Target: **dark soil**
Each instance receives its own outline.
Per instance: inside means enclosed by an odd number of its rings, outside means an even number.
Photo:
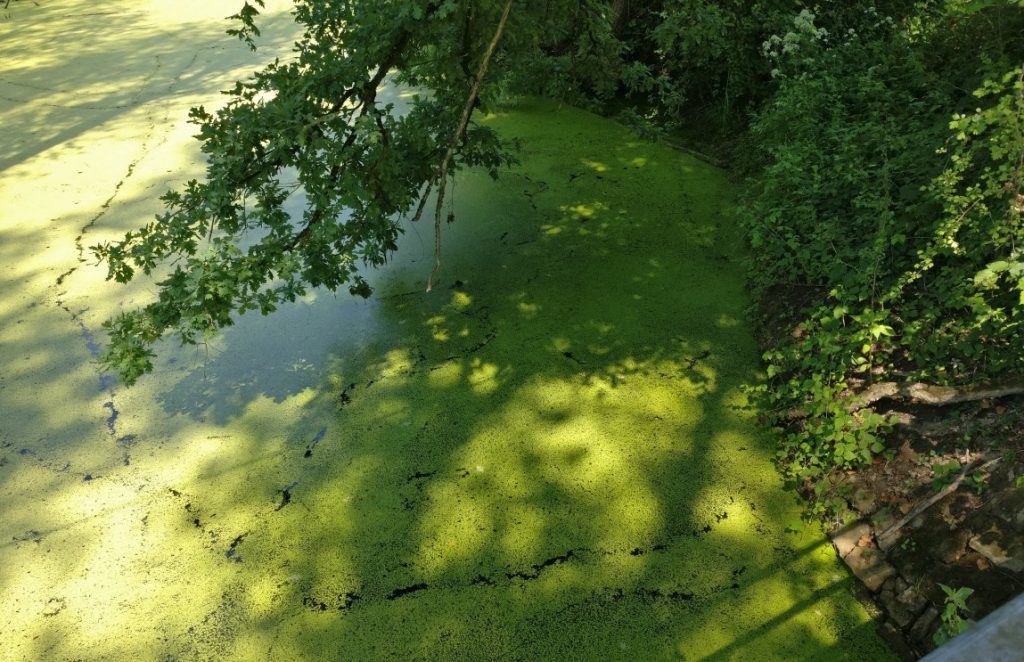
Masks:
[[[889,455],[859,470],[838,472],[833,476],[850,509],[845,518],[869,522],[872,533],[857,544],[880,549],[896,572],[874,596],[886,621],[882,628],[897,651],[912,660],[935,648],[933,637],[941,622],[934,615],[943,609],[946,597],[940,583],[955,589],[966,587],[974,591],[967,601],[970,619],[979,620],[1024,590],[1024,397],[988,400],[951,407],[905,406],[894,402],[895,408],[879,407],[880,412],[896,414],[902,421],[888,438]],[[895,598],[909,586],[928,601],[909,610]],[[928,506],[928,500],[946,487],[951,487],[959,477],[958,487]],[[920,511],[902,526],[899,522]]]

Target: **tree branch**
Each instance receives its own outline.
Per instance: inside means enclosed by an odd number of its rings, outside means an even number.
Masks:
[[[448,172],[452,159],[465,132],[483,80],[486,75],[490,61],[502,36],[510,14],[512,0],[506,0],[501,17],[491,40],[485,52],[462,109],[460,120],[448,143],[444,157],[438,169],[428,182],[427,187],[413,220],[418,220],[424,208],[426,201],[435,183],[438,182],[438,192],[435,210],[435,266],[428,279],[426,291],[431,292],[433,285],[433,281],[440,269],[441,261],[441,218]]]

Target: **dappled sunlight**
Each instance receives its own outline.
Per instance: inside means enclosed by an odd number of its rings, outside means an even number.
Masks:
[[[217,91],[262,58],[288,53],[287,3],[270,3],[266,49],[254,55],[222,36],[218,18],[238,10],[235,2],[114,3],[88,21],[90,2],[78,1],[33,9],[23,2],[10,25],[0,24],[0,55],[22,47],[30,55],[5,61],[0,87],[0,113],[24,131],[0,137],[0,196],[12,202],[0,210],[0,348],[5,366],[0,391],[6,426],[0,432],[0,600],[14,606],[0,618],[14,659],[140,657],[245,659],[518,657],[651,659],[675,654],[762,657],[767,649],[825,651],[864,621],[815,531],[789,532],[799,513],[767,461],[739,386],[755,376],[756,353],[746,328],[743,280],[728,261],[742,243],[721,209],[732,193],[721,174],[584,113],[541,103],[487,117],[492,127],[525,140],[524,164],[494,184],[484,172],[462,172],[435,291],[422,292],[434,260],[428,231],[409,226],[392,263],[366,275],[378,293],[367,302],[316,289],[271,317],[245,315],[218,337],[193,348],[161,343],[155,373],[128,390],[97,369],[103,318],[153,297],[151,281],[116,287],[90,259],[87,247],[147,222],[160,207],[157,195],[203,169],[185,114],[189,105],[224,103]],[[96,32],[70,65],[46,40],[70,43]],[[380,101],[409,105],[415,94],[390,86]]]
[[[809,543],[784,562],[772,564],[762,571],[745,564],[743,573],[737,573],[735,580],[743,586],[743,592],[730,594],[713,609],[696,616],[693,622],[677,633],[677,650],[700,659],[734,659],[753,642],[768,646],[774,656],[788,659],[807,656],[808,651],[821,651],[842,644],[843,657],[853,659],[860,655],[870,655],[867,649],[858,649],[856,642],[851,640],[845,625],[856,605],[834,599],[850,590],[853,581],[844,573],[827,571],[834,566],[834,553],[826,542]],[[802,535],[803,542],[809,537]]]

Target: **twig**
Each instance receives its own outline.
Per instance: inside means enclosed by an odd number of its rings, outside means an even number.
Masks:
[[[485,52],[463,107],[460,120],[449,141],[445,155],[439,168],[428,183],[424,198],[429,194],[435,182],[439,185],[435,210],[435,266],[428,279],[426,291],[431,292],[433,285],[433,281],[441,267],[441,218],[448,171],[452,159],[466,129],[483,80],[486,75],[489,64],[504,31],[510,14],[512,0],[506,0],[502,14],[494,34]],[[416,219],[422,211],[425,201],[421,200]]]
[[[970,463],[962,469],[955,480],[949,485],[919,504],[902,519],[886,528],[881,534],[876,535],[879,547],[885,551],[895,542],[894,538],[905,525],[913,520],[926,510],[939,501],[956,490],[980,460],[980,459]],[[983,471],[1001,460],[1003,456],[998,456],[989,460],[979,467],[977,471]]]

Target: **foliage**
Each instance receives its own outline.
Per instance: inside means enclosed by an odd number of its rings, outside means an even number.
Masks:
[[[946,595],[944,608],[941,614],[941,625],[932,637],[936,645],[941,645],[962,633],[969,627],[969,622],[963,617],[971,611],[966,604],[966,600],[974,593],[973,589],[966,587],[954,589],[940,582],[940,587]]]
[[[961,467],[960,462],[954,459],[946,462],[937,462],[932,464],[932,470],[933,474],[932,487],[937,490],[942,488],[952,483],[954,476],[960,471]]]
[[[877,380],[958,383],[991,380],[1024,372],[1024,67],[1024,5],[1014,0],[893,0],[804,3],[797,0],[656,0],[646,4],[609,0],[518,2],[479,94],[472,83],[503,1],[421,0],[402,3],[298,0],[294,16],[303,29],[293,62],[273,63],[230,91],[231,101],[219,111],[192,110],[208,164],[206,176],[164,196],[165,213],[120,241],[94,247],[116,281],[129,281],[139,272],[159,278],[156,301],[109,321],[111,344],[104,361],[130,383],[152,367],[153,344],[168,333],[192,343],[232,323],[233,315],[255,310],[265,313],[317,286],[370,295],[361,267],[383,263],[395,246],[401,216],[419,215],[452,147],[452,170],[479,165],[495,175],[515,158],[512,149],[479,123],[458,131],[460,111],[468,100],[486,108],[514,94],[535,93],[615,109],[651,135],[683,124],[694,115],[718,114],[720,126],[746,132],[743,165],[750,177],[741,217],[752,247],[751,282],[755,294],[782,309],[790,305],[786,293],[797,287],[818,293],[807,307],[791,309],[787,328],[765,350],[768,382],[756,390],[780,439],[779,459],[785,473],[829,497],[829,472],[868,462],[885,449],[884,435],[894,421],[857,404],[857,394]],[[389,75],[398,83],[428,91],[401,117],[377,98]],[[250,0],[235,16],[234,35],[255,48],[261,0]],[[282,206],[299,189],[307,198],[302,218],[290,218]],[[299,173],[294,188],[283,184],[284,172]]]
[[[934,10],[930,18],[898,21],[869,7],[841,34],[819,27],[813,13],[801,10],[786,33],[769,36],[762,45],[777,89],[755,116],[751,130],[758,169],[741,214],[754,249],[751,272],[755,288],[764,298],[793,284],[815,287],[823,294],[820,305],[793,317],[794,333],[765,352],[769,382],[759,390],[781,436],[780,459],[787,474],[823,489],[821,479],[833,469],[869,461],[885,447],[880,437],[893,422],[855,406],[857,392],[877,379],[963,382],[997,378],[1024,369],[1022,267],[1020,252],[1024,142],[1024,99],[1021,68],[1008,65],[1012,54],[1024,57],[1020,37],[979,53],[970,67],[963,62],[951,73],[934,65],[955,50],[956,37],[935,27],[950,25],[948,15]],[[973,80],[979,67],[990,72],[974,96],[975,109],[952,113],[966,103],[959,84]],[[991,17],[981,10],[962,16],[956,33],[965,39]],[[1024,14],[1012,8],[1001,20],[1024,26]]]
[[[396,247],[400,217],[422,209],[430,185],[466,166],[485,167],[493,176],[514,157],[488,128],[471,122],[464,131],[457,131],[465,102],[487,105],[516,71],[560,67],[575,86],[595,79],[614,57],[614,48],[594,41],[608,35],[606,3],[554,1],[540,5],[518,3],[486,84],[478,93],[472,82],[505,2],[460,0],[420,0],[398,3],[298,0],[293,15],[303,31],[291,62],[273,62],[229,91],[230,101],[215,113],[198,106],[190,114],[208,162],[205,177],[163,195],[165,210],[152,222],[117,241],[92,247],[97,257],[108,265],[110,278],[126,283],[140,273],[159,279],[157,299],[141,309],[122,312],[107,323],[111,344],[103,360],[129,384],[151,369],[155,342],[168,333],[192,344],[231,324],[234,315],[255,311],[267,314],[313,287],[348,288],[353,295],[368,296],[371,288],[359,269],[382,264]],[[396,83],[427,90],[402,117],[377,98],[390,73]],[[231,33],[255,49],[261,0],[243,3]],[[300,189],[306,200],[301,218],[291,218],[283,206]],[[294,186],[284,180],[289,172],[297,173]],[[447,165],[449,144],[455,149],[450,169]],[[587,31],[587,40],[577,39],[581,24]]]

